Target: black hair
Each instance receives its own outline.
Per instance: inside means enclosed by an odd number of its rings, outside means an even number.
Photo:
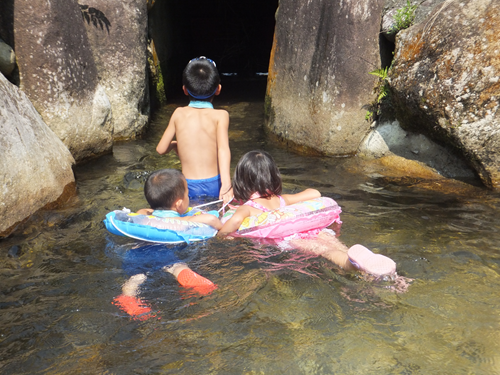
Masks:
[[[150,207],[155,210],[171,210],[177,200],[183,198],[185,194],[185,179],[183,175],[179,170],[171,169],[163,169],[151,173],[146,182],[144,188],[144,193]]]
[[[240,159],[236,167],[233,179],[233,189],[234,195],[237,200],[248,201],[253,193],[258,193],[261,197],[265,198],[280,194],[282,190],[282,184],[280,172],[274,160],[270,154],[261,150],[255,150],[247,153]]]
[[[195,100],[199,100],[210,101],[214,95],[220,83],[220,77],[217,69],[213,61],[204,57],[200,57],[190,61],[186,66],[183,72],[183,84],[187,90],[191,98]]]

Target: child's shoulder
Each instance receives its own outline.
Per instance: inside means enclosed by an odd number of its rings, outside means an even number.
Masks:
[[[219,123],[225,123],[229,121],[229,114],[227,110],[223,109],[220,109],[209,108],[205,109],[202,109],[202,111],[205,111],[204,117],[205,116]],[[200,109],[189,108],[195,111],[200,111]]]
[[[215,119],[218,123],[220,126],[221,124],[227,126],[229,125],[229,112],[224,109],[214,109],[211,111],[213,111],[211,115],[213,119]]]
[[[228,111],[224,109],[218,108],[194,108],[188,105],[184,106],[180,106],[178,107],[174,110],[174,114],[176,113],[180,113],[197,112],[202,111],[215,115],[228,115]]]

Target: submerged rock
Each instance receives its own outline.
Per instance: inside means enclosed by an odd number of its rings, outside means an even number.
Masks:
[[[485,190],[464,182],[454,179],[445,178],[435,170],[421,162],[404,158],[394,154],[390,154],[380,158],[366,161],[362,163],[352,163],[350,170],[357,173],[362,173],[370,177],[378,186],[390,186],[394,189],[411,186],[413,189],[440,192],[450,194],[470,196],[473,194],[479,197]]]
[[[72,167],[74,160],[67,148],[48,126],[44,122],[25,94],[0,74],[0,147],[1,151],[0,164],[0,231],[0,237],[11,233],[17,223],[21,222],[40,209],[57,201],[67,198],[75,192],[74,177]]]
[[[423,163],[436,171],[444,177],[459,179],[472,179],[476,178],[474,171],[459,157],[442,146],[435,143],[423,134],[414,133],[406,131],[400,127],[398,121],[384,122],[380,124],[369,133],[360,146],[359,155],[368,158],[379,158],[393,154],[410,160],[414,160]]]
[[[500,101],[500,38],[500,2],[491,0],[464,0],[462,1],[447,1],[437,6],[431,14],[420,23],[398,33],[393,67],[390,71],[390,84],[397,115],[403,127],[421,133],[426,134],[444,144],[453,147],[477,173],[486,186],[496,189],[500,189]]]

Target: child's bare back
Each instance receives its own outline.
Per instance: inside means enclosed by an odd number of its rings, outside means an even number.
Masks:
[[[167,128],[157,147],[157,153],[164,154],[173,149],[178,153],[181,162],[183,175],[188,179],[204,179],[214,177],[220,173],[220,162],[225,163],[228,158],[230,163],[228,134],[229,116],[227,111],[208,108],[199,109],[187,106],[178,108],[174,111]],[[175,135],[176,142],[170,145]]]

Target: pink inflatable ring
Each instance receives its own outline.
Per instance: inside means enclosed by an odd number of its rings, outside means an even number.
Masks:
[[[251,216],[245,219],[238,230],[234,235],[239,236],[257,238],[270,238],[277,239],[286,237],[294,234],[327,227],[335,222],[341,224],[340,217],[341,209],[333,199],[326,197],[321,197],[291,205],[268,212],[264,212],[257,216]],[[221,220],[224,224],[234,213],[236,209],[231,209],[225,213]]]

